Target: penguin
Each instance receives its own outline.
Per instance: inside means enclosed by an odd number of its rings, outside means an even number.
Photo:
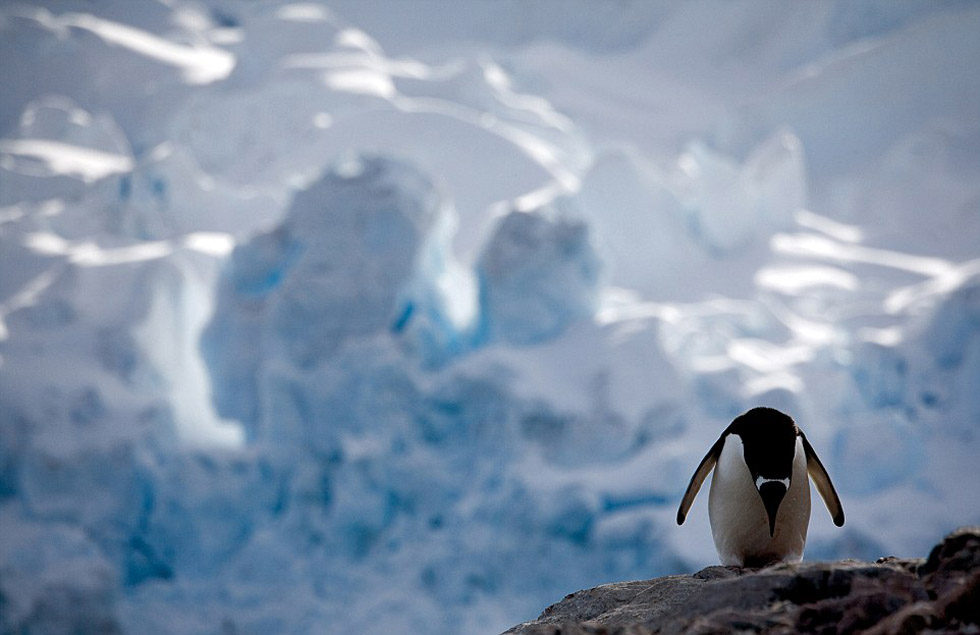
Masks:
[[[755,568],[779,562],[798,562],[802,560],[810,515],[810,490],[808,476],[812,479],[836,526],[844,525],[844,512],[839,498],[828,474],[806,437],[791,417],[773,408],[756,407],[735,418],[713,445],[697,467],[683,496],[677,514],[677,525],[683,524],[696,496],[709,472],[714,470],[709,493],[709,518],[715,545],[722,565]]]

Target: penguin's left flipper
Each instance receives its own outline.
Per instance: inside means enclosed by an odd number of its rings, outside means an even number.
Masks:
[[[826,470],[802,431],[800,431],[800,435],[806,455],[808,473],[830,513],[834,523],[838,527],[844,525],[844,513],[841,502]]]
[[[697,494],[707,476],[715,466],[717,462],[724,444],[725,434],[723,434],[709,450],[702,460],[692,477],[682,499],[677,515],[677,525],[683,524]]]

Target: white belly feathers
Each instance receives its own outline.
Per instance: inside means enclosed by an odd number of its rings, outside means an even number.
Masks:
[[[802,559],[810,513],[810,495],[805,452],[801,440],[797,438],[792,474],[787,493],[779,506],[774,534],[770,536],[769,523],[765,507],[743,458],[743,447],[741,437],[728,434],[713,473],[709,494],[709,517],[716,549],[723,565],[744,566],[760,566],[777,561],[797,562]]]

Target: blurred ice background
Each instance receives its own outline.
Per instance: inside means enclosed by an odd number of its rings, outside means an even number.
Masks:
[[[921,556],[944,531],[980,520],[980,5],[971,1],[658,2],[637,0],[235,2],[231,0],[51,0],[2,3],[0,12],[0,633],[121,633],[494,632],[531,617],[566,593],[600,583],[694,570],[716,561],[702,499],[683,528],[673,524],[678,498],[702,454],[734,415],[756,404],[784,408],[803,426],[841,491],[848,525],[838,530],[816,500],[807,558]]]

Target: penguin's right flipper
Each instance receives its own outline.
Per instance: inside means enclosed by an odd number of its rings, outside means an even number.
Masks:
[[[683,524],[696,496],[700,489],[706,477],[716,465],[722,449],[726,435],[724,433],[709,450],[700,463],[692,477],[682,499],[677,515],[677,525]]]
[[[804,434],[800,430],[800,435],[806,455],[808,473],[830,513],[835,525],[839,527],[844,524],[844,513],[841,502],[827,472]]]

